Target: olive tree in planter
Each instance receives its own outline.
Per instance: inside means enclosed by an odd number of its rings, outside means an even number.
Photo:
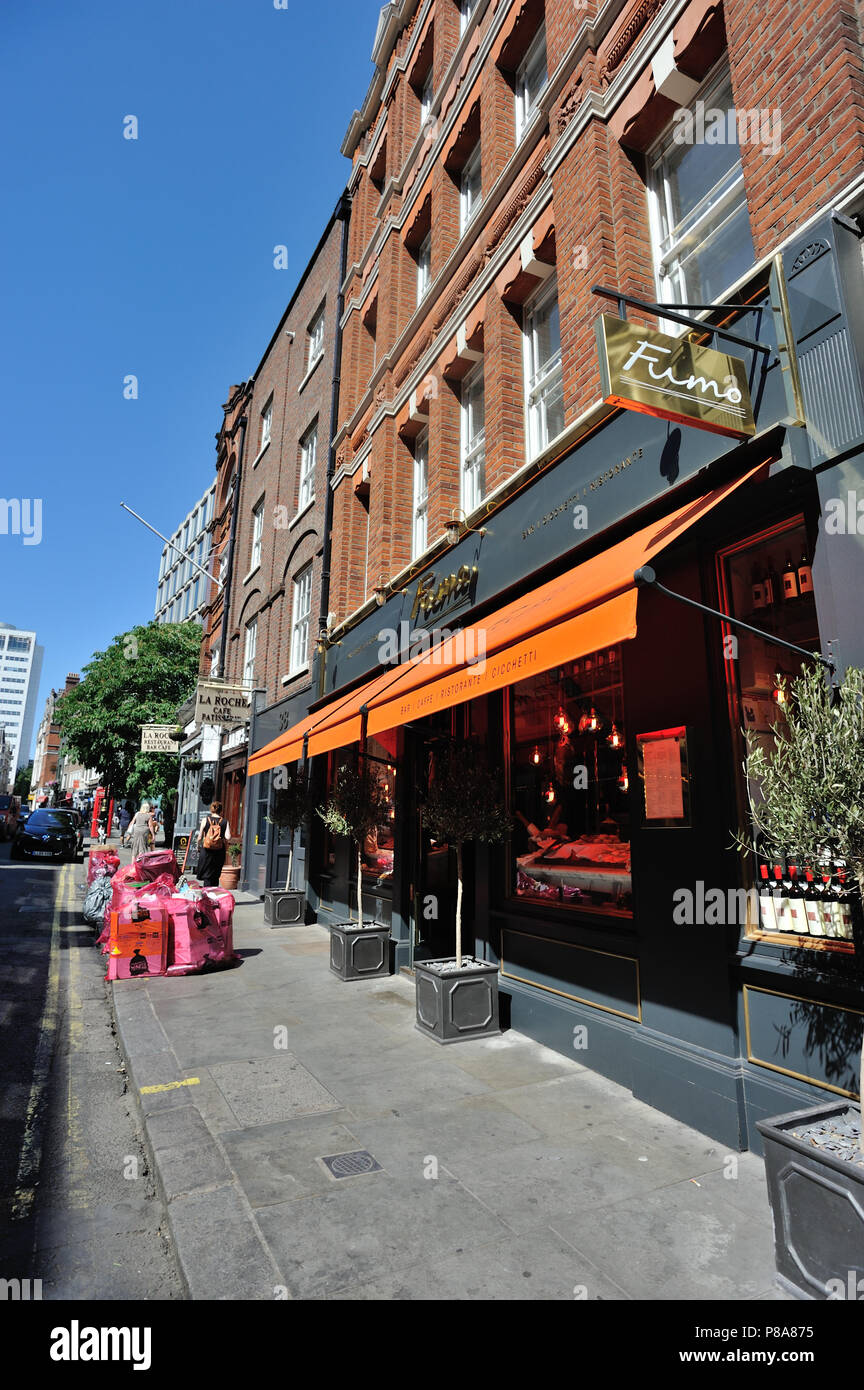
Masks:
[[[327,804],[318,808],[318,813],[328,830],[334,835],[347,838],[353,846],[355,853],[358,920],[330,924],[330,967],[341,979],[350,980],[390,974],[389,945],[390,928],[376,921],[364,922],[362,903],[362,854],[364,841],[390,814],[385,790],[375,772],[364,765],[362,758],[359,770],[346,765],[339,768]]]
[[[775,728],[775,747],[768,751],[749,735],[746,760],[752,832],[735,834],[740,850],[752,853],[754,833],[764,856],[811,867],[817,874],[832,862],[843,861],[852,879],[855,955],[842,957],[861,989],[864,941],[861,930],[864,893],[864,670],[849,669],[841,685],[832,691],[820,670],[804,668],[786,692],[787,724]],[[765,1144],[766,1174],[773,1217],[779,1283],[798,1297],[813,1299],[847,1297],[850,1272],[855,1273],[853,1287],[864,1273],[864,1151],[860,1099],[864,1059],[862,1055],[858,1105],[843,1099],[756,1122]],[[854,1011],[831,1010],[838,1020],[843,1017],[846,1049],[862,1020]],[[822,1008],[809,1013],[811,1033],[832,1029]]]
[[[500,842],[509,834],[511,823],[497,779],[489,770],[479,750],[473,744],[451,744],[436,757],[429,791],[423,806],[424,824],[438,841],[448,843],[456,849],[457,891],[455,918],[456,959],[420,962],[415,964],[416,996],[416,1020],[418,1029],[442,1044],[498,1032],[498,966],[462,952],[462,907],[464,892],[463,859],[464,845],[471,841]]]
[[[265,909],[264,920],[269,926],[277,926],[304,923],[306,898],[304,889],[292,889],[295,834],[312,813],[313,808],[307,772],[296,764],[280,770],[279,779],[268,818],[269,822],[281,830],[286,828],[290,835],[289,860],[284,890],[266,890],[264,894]]]

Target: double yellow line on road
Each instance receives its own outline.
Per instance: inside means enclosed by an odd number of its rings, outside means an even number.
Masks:
[[[41,1165],[46,1103],[52,1063],[59,1039],[60,1017],[60,942],[62,913],[74,907],[74,865],[68,864],[63,867],[59,878],[52,922],[47,982],[30,1092],[25,1118],[25,1125],[11,1210],[12,1220],[23,1220],[31,1214],[37,1190]]]

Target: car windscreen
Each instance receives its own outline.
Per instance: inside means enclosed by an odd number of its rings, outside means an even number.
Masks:
[[[74,825],[69,817],[57,812],[47,811],[36,811],[27,819],[28,830],[47,829],[74,829]]]

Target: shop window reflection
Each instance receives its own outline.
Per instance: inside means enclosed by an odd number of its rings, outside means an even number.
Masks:
[[[511,807],[514,817],[514,879],[510,888],[516,897],[550,906],[629,915],[631,908],[630,827],[620,647],[610,647],[514,685],[511,694]]]
[[[376,776],[385,793],[387,808],[386,816],[366,837],[362,848],[361,869],[364,883],[373,884],[379,887],[390,884],[393,876],[397,732],[392,729],[366,741],[366,761],[370,775]]]

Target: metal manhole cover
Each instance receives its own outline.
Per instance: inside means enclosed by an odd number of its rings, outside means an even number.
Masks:
[[[381,1166],[374,1158],[369,1151],[362,1150],[322,1157],[321,1161],[326,1167],[333,1178],[340,1179],[383,1170]]]

